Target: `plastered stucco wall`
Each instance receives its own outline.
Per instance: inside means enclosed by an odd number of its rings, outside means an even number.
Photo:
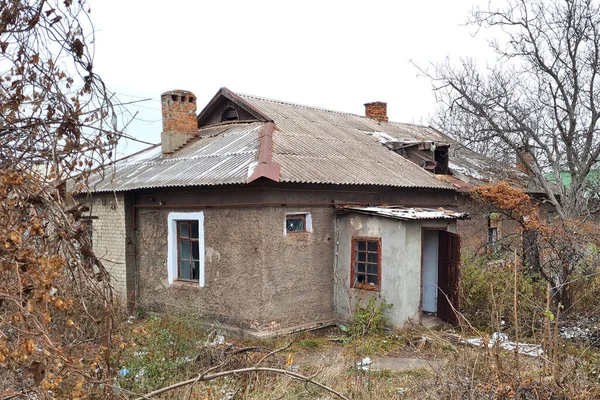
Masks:
[[[204,288],[195,283],[176,281],[170,286],[167,279],[167,220],[170,209],[140,209],[137,233],[137,258],[140,277],[138,301],[144,306],[157,311],[176,311],[218,321],[226,325],[259,331],[273,331],[320,322],[330,322],[333,318],[333,305],[332,268],[333,252],[332,209],[326,208],[299,209],[295,208],[274,207],[270,208],[229,209],[204,209],[204,233],[205,247]],[[313,232],[288,235],[283,234],[286,212],[311,212]]]
[[[330,205],[335,201],[370,203],[386,202],[390,204],[423,204],[451,207],[456,198],[453,192],[399,189],[337,187],[279,184],[274,187],[244,187],[148,189],[126,194],[95,194],[91,213],[99,218],[94,221],[94,249],[110,263],[116,289],[136,306],[156,311],[182,313],[227,325],[262,332],[276,332],[334,321],[335,316],[334,303],[334,208]],[[167,268],[168,249],[167,245],[169,212],[204,212],[205,287],[180,281],[169,286]],[[285,236],[284,231],[285,214],[310,211],[313,229],[311,233]],[[275,206],[223,207],[217,206],[232,203],[275,203]],[[292,203],[316,203],[320,205],[296,207]],[[138,229],[133,229],[134,218]]]
[[[456,232],[456,221],[441,220],[405,221],[354,213],[337,216],[336,226],[337,232],[336,237],[335,284],[334,292],[336,308],[336,318],[340,320],[349,320],[358,302],[365,304],[371,296],[393,305],[388,314],[394,326],[403,326],[409,318],[420,321],[421,281],[421,248],[422,228],[436,228]],[[351,239],[355,236],[381,238],[381,280],[380,291],[374,291],[350,288],[351,254]]]

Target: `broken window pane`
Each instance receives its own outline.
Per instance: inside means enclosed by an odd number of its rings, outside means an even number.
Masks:
[[[356,276],[355,283],[362,283],[366,281],[365,276],[366,275],[359,274],[357,275]]]
[[[289,232],[302,232],[305,230],[304,227],[304,218],[302,217],[288,217],[286,220],[286,231]]]

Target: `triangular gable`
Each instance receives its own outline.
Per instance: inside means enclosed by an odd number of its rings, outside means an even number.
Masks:
[[[234,118],[230,120],[245,121],[252,121],[273,122],[271,118],[260,111],[238,95],[223,86],[200,113],[197,118],[199,127],[200,127],[231,121],[226,118]]]

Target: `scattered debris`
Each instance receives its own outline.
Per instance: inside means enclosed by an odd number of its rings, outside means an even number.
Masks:
[[[571,321],[564,323],[559,328],[559,336],[564,339],[576,342],[581,342],[596,348],[600,348],[600,319],[597,317],[592,317],[588,318],[579,318],[575,321]]]
[[[518,346],[518,352],[521,354],[533,357],[538,357],[542,355],[543,351],[540,345],[509,341],[509,338],[507,334],[500,332],[495,332],[490,339],[481,337],[463,340],[460,343],[469,344],[476,347],[485,348],[491,348],[496,345],[501,348],[508,351],[514,351]]]
[[[225,337],[222,335],[215,335],[214,339],[210,342],[209,346],[216,346],[225,344]]]
[[[370,357],[366,357],[361,361],[357,362],[357,369],[364,371],[369,371],[372,361]]]

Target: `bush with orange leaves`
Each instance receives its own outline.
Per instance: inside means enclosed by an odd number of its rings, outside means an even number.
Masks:
[[[67,194],[65,182],[75,182],[77,187],[85,186],[86,178],[93,169],[101,168],[111,157],[120,134],[116,128],[117,114],[114,109],[113,98],[95,72],[93,62],[93,28],[86,1],[56,0],[0,0],[0,63],[3,67],[0,82],[0,397],[47,398],[49,389],[57,398],[106,397],[112,396],[109,356],[112,344],[114,308],[108,273],[93,254],[86,229],[80,218],[83,209]]]
[[[13,392],[26,393],[51,389],[55,394],[70,395],[71,391],[86,384],[90,394],[101,390],[96,383],[110,383],[110,367],[108,361],[114,314],[108,273],[93,255],[85,225],[76,219],[81,209],[76,204],[61,198],[59,190],[41,182],[39,178],[29,173],[2,171],[0,175],[0,223],[3,229],[0,235],[0,366],[3,372],[0,381],[0,395]]]
[[[534,233],[534,240],[527,244],[534,248],[533,254],[538,258],[535,269],[526,257],[531,248],[515,249],[521,260],[525,259],[524,263],[526,270],[550,283],[553,301],[556,306],[561,305],[565,311],[581,311],[591,304],[581,304],[580,300],[585,297],[589,298],[590,290],[596,291],[596,287],[593,283],[599,271],[600,259],[598,249],[600,245],[600,227],[596,221],[576,219],[555,219],[549,222],[541,217],[539,203],[521,189],[508,182],[500,182],[483,186],[474,189],[472,194],[475,199],[483,202],[499,210],[504,217],[518,222],[522,232]]]

